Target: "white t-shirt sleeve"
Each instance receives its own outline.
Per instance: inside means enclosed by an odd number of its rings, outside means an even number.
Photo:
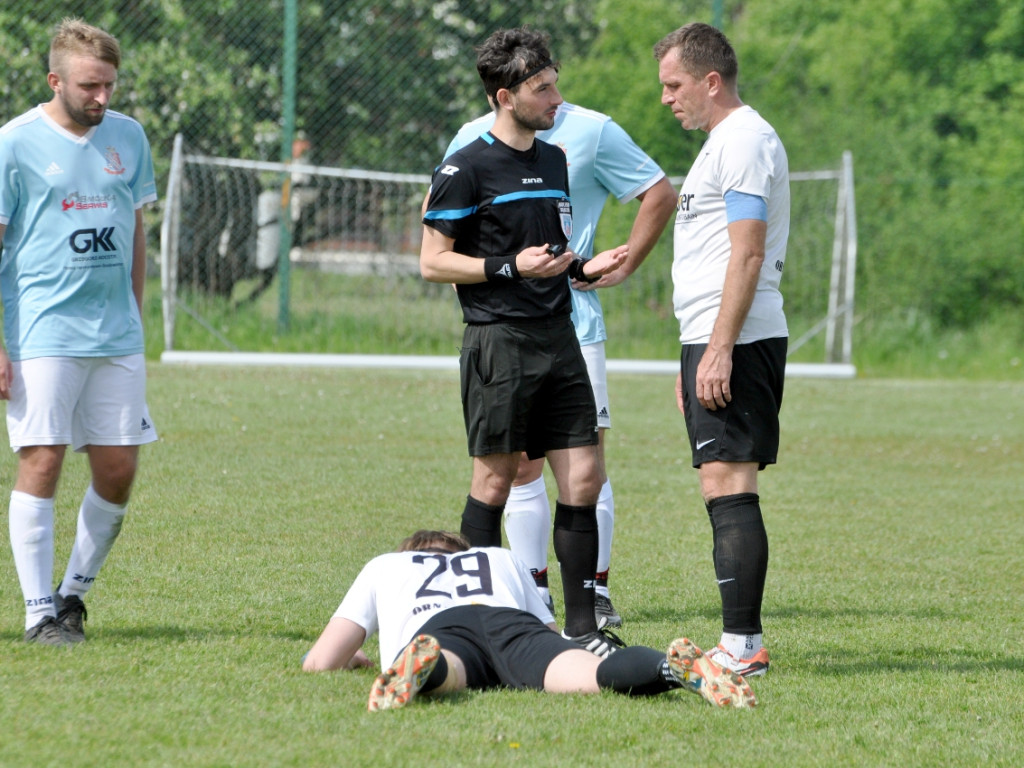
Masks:
[[[332,618],[346,618],[363,627],[368,637],[379,630],[378,622],[376,586],[379,582],[377,575],[380,564],[380,558],[376,558],[365,565],[351,586]]]
[[[771,189],[771,181],[774,171],[770,146],[766,140],[747,131],[735,131],[726,137],[726,141],[719,156],[721,160],[719,178],[722,194],[731,191],[739,192],[767,199]]]

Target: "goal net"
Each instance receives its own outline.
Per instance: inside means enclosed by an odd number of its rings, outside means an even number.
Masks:
[[[456,297],[450,287],[428,283],[419,276],[420,212],[430,176],[212,157],[189,150],[180,136],[175,140],[161,231],[161,261],[165,362],[270,363],[454,366],[463,324]],[[852,331],[856,240],[851,158],[847,153],[838,169],[791,174],[792,220],[783,290],[791,334],[788,372],[801,375],[852,376]],[[671,226],[643,267],[620,286],[602,293],[609,336],[607,348],[610,370],[675,370],[678,352],[671,302]],[[603,218],[597,247],[611,247],[613,238],[625,238],[635,205],[621,206],[612,200]]]

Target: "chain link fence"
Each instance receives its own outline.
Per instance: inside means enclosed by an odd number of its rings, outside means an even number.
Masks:
[[[147,130],[162,179],[166,180],[175,135],[181,134],[194,149],[212,156],[269,161],[288,161],[291,153],[282,156],[282,127],[286,118],[285,63],[294,60],[294,153],[310,164],[408,173],[430,172],[457,126],[486,107],[474,65],[473,47],[493,30],[529,22],[543,29],[556,28],[579,55],[598,32],[589,0],[508,0],[499,3],[446,0],[273,0],[261,4],[240,0],[153,0],[73,2],[6,0],[0,8],[0,59],[5,71],[0,83],[0,117],[5,121],[52,97],[46,82],[48,44],[54,26],[63,16],[77,15],[117,36],[124,52],[113,108],[137,118]],[[295,12],[295,48],[290,50],[285,37],[288,10]]]
[[[419,207],[433,169],[460,124],[487,109],[475,66],[474,47],[495,29],[527,23],[554,33],[554,52],[583,59],[602,26],[592,0],[509,0],[500,3],[457,0],[269,0],[154,0],[74,2],[6,0],[0,9],[0,124],[51,97],[46,81],[48,44],[54,25],[70,14],[107,29],[122,42],[123,60],[112,108],[139,119],[151,140],[161,201],[145,210],[154,275],[161,271],[165,349],[243,349],[251,351],[454,353],[461,325],[453,291],[420,280],[416,264],[420,238]],[[640,272],[605,296],[612,356],[675,356],[670,290],[671,236],[666,236]],[[836,175],[794,188],[794,263],[805,260],[808,274],[826,274],[792,291],[807,294],[808,307],[788,304],[794,336],[819,323],[827,311],[836,214]],[[609,204],[601,230],[624,240],[634,207]],[[821,360],[827,351],[811,350],[808,357]]]

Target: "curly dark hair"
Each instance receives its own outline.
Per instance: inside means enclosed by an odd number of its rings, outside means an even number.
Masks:
[[[558,66],[552,59],[548,46],[549,35],[526,26],[513,29],[504,29],[494,32],[477,49],[477,69],[483,82],[487,96],[495,102],[498,90],[504,88],[513,91],[527,79],[550,66],[557,70]]]

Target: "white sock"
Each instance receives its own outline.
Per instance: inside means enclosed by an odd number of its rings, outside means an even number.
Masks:
[[[90,485],[85,494],[79,512],[76,536],[66,571],[60,587],[61,596],[73,594],[82,596],[89,590],[107,557],[120,531],[127,506],[113,504],[102,499]]]
[[[547,568],[549,539],[552,522],[550,505],[546,492],[545,482],[543,475],[532,482],[519,486],[513,486],[505,505],[504,514],[505,533],[511,550],[530,570],[536,573],[544,572]]]
[[[753,657],[761,648],[763,644],[763,634],[745,635],[723,633],[721,637],[720,643],[731,655],[737,659],[747,659]]]
[[[608,571],[610,567],[611,552],[614,527],[614,498],[610,480],[606,479],[600,491],[596,509],[598,529],[598,557],[597,572],[602,573]],[[606,597],[610,596],[607,585],[600,585],[595,587],[596,592]]]
[[[47,616],[56,616],[52,598],[53,584],[54,536],[54,498],[43,499],[18,491],[12,491],[9,510],[9,524],[11,545],[16,568],[26,607],[25,629],[30,629]]]

